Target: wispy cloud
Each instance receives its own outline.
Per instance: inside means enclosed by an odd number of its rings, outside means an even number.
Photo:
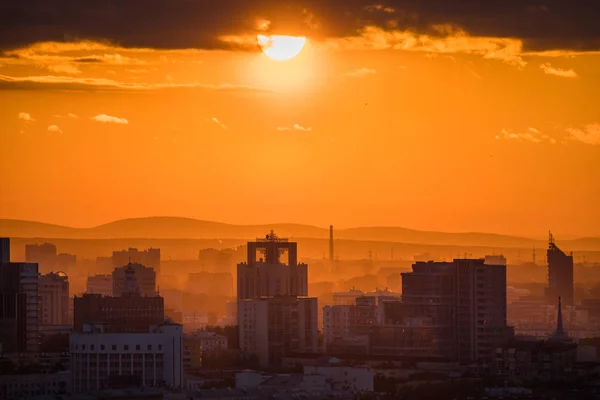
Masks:
[[[359,68],[361,69],[354,70],[346,73],[344,76],[352,78],[358,78],[365,77],[370,75],[374,75],[377,73],[376,70],[367,68]]]
[[[104,123],[126,124],[128,124],[129,123],[127,119],[113,116],[110,116],[105,114],[101,114],[92,118],[93,120]]]
[[[569,133],[569,139],[592,145],[600,145],[600,123],[593,123],[587,125],[582,128],[575,128],[571,127],[566,129],[567,133]]]
[[[289,127],[277,127],[276,129],[279,131],[299,131],[308,132],[312,131],[312,128],[310,127],[305,127],[298,124],[294,124],[293,126]]]
[[[60,118],[65,118],[65,117],[73,119],[77,119],[79,118],[76,114],[70,113],[69,112],[66,116],[58,114],[53,115],[53,117]]]
[[[135,90],[139,91],[150,90],[185,89],[200,89],[226,91],[263,92],[272,92],[271,90],[248,86],[225,83],[221,84],[204,84],[196,82],[180,83],[157,83],[125,82],[102,78],[90,78],[63,76],[31,76],[17,77],[4,75],[0,75],[0,89],[25,90],[45,89],[48,90],[85,90],[89,91],[110,90]]]
[[[479,55],[486,59],[498,60],[520,68],[525,67],[527,63],[522,59],[523,44],[521,40],[512,38],[477,36],[472,36],[462,30],[446,25],[438,25],[435,30],[438,35],[421,34],[406,30],[386,30],[377,26],[370,25],[363,28],[358,35],[326,40],[324,45],[341,50],[397,50],[421,52],[435,54],[466,54]]]
[[[391,7],[382,5],[383,4],[376,4],[372,5],[365,6],[365,10],[372,12],[379,11],[387,13],[394,13],[395,9]]]
[[[227,126],[216,118],[217,117],[214,117],[210,120],[219,126],[223,129],[227,129]]]
[[[556,144],[557,143],[556,139],[551,137],[548,135],[543,133],[537,129],[532,127],[528,127],[526,131],[522,132],[516,132],[510,129],[503,128],[500,135],[496,135],[496,139],[503,139],[521,141],[527,141],[538,144],[536,143],[548,142],[552,144]]]
[[[540,67],[544,72],[545,74],[552,75],[565,78],[577,78],[578,74],[572,69],[563,69],[554,67],[549,63],[545,63],[540,65]]]
[[[57,73],[76,74],[80,74],[81,70],[76,66],[72,64],[49,64],[45,66],[49,71]]]
[[[48,132],[63,134],[61,133],[63,133],[61,129],[56,125],[51,125],[47,127]]]
[[[18,119],[19,119],[30,122],[35,121],[35,119],[28,113],[24,112],[20,112],[18,115]]]

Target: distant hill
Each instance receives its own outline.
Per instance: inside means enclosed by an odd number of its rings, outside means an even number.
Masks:
[[[262,237],[271,230],[283,237],[308,238],[325,239],[329,237],[329,229],[306,225],[296,224],[237,225],[177,217],[150,217],[125,219],[89,228],[75,228],[22,220],[0,219],[0,236],[9,237],[35,238],[92,239],[125,239],[129,238],[178,239],[231,239],[252,240],[256,237]],[[358,227],[347,229],[335,229],[334,233],[335,239],[343,239],[363,241],[407,243],[429,245],[460,246],[482,246],[494,248],[546,248],[546,241],[514,236],[485,233],[453,233],[422,231],[396,227]],[[582,238],[569,240],[559,240],[558,244],[566,251],[572,250],[589,251],[600,250],[600,238]]]

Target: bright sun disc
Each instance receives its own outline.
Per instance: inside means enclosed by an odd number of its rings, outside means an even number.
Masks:
[[[302,37],[275,35],[270,36],[258,35],[257,37],[258,43],[265,55],[274,60],[281,61],[286,61],[291,59],[298,55],[303,48],[306,42],[306,38]]]

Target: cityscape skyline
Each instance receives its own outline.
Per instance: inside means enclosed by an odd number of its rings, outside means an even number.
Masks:
[[[600,1],[486,0],[59,0],[0,0],[0,400],[398,400],[575,399],[600,398],[600,111]]]

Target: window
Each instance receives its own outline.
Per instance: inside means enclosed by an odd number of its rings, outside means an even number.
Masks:
[[[117,350],[117,346],[116,345],[112,345],[112,350],[115,351]]]
[[[82,350],[85,350],[86,346],[84,345],[86,344],[82,345]]]
[[[100,345],[100,350],[105,350],[105,345]]]
[[[140,345],[136,345],[136,349],[138,352],[141,348],[141,346]]]
[[[94,350],[95,349],[95,345],[92,344],[90,347],[90,350]]]
[[[158,350],[162,350],[162,346],[160,343],[158,346]]]
[[[129,350],[129,346],[128,345],[124,345],[124,350],[127,350],[125,351]]]
[[[147,345],[147,350],[152,350],[152,345],[148,344],[150,345]]]

